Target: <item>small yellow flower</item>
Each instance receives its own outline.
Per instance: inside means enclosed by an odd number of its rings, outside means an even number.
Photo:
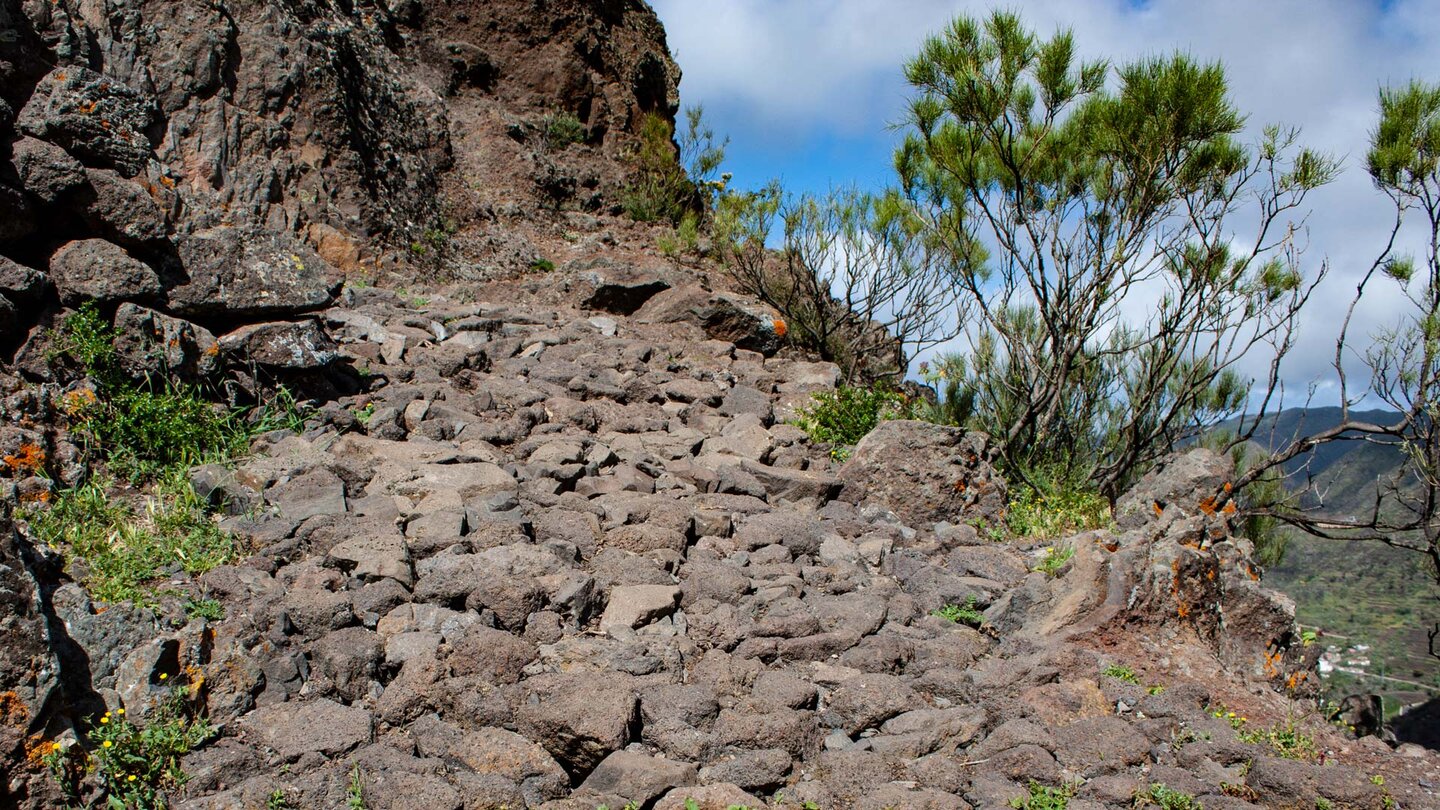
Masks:
[[[127,782],[132,782],[136,781],[137,777],[132,774],[127,777]]]
[[[51,748],[52,752],[58,752],[63,750],[62,744],[58,742],[53,742]]]
[[[124,708],[121,708],[116,711],[116,713],[123,716],[125,714],[125,710]]]
[[[1230,718],[1236,717],[1236,713],[1232,712],[1227,712],[1227,717],[1232,717]]]
[[[112,741],[107,740],[102,742],[102,748],[111,748],[113,745]]]
[[[111,718],[107,715],[101,717],[100,722],[103,724],[108,724]]]
[[[159,680],[163,681],[168,679],[168,674],[162,672],[159,676]]]

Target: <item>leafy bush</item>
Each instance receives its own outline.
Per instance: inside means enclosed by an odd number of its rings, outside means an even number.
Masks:
[[[1139,678],[1131,668],[1123,665],[1110,665],[1102,671],[1102,676],[1113,678],[1137,685],[1140,683]]]
[[[1028,538],[1059,538],[1081,531],[1105,527],[1111,524],[1110,503],[1087,481],[1066,478],[1062,471],[1050,467],[1009,476],[1013,481],[1010,492],[1007,519],[1008,528],[1017,536]]]
[[[907,399],[899,392],[882,386],[864,387],[843,386],[832,391],[824,391],[814,394],[810,404],[800,409],[795,423],[814,441],[834,445],[833,454],[838,460],[848,456],[849,450],[884,419],[906,415]]]
[[[176,566],[196,576],[235,559],[238,552],[235,540],[208,517],[204,501],[196,494],[182,470],[174,470],[157,483],[153,495],[145,499],[142,510],[110,494],[110,482],[96,479],[78,487],[59,491],[52,504],[31,510],[27,515],[32,535],[64,556],[68,567],[82,572],[81,582],[95,600],[110,603],[132,600],[143,607],[156,604],[157,594],[149,584]]]
[[[1028,785],[1029,796],[1023,797],[1018,797],[1010,801],[1010,807],[1016,810],[1066,810],[1069,800],[1074,794],[1074,787],[1068,784],[1057,788],[1042,785],[1032,780]]]
[[[587,130],[584,124],[573,113],[562,111],[546,117],[544,121],[544,139],[546,148],[550,150],[558,150],[572,144],[584,142],[587,136]]]

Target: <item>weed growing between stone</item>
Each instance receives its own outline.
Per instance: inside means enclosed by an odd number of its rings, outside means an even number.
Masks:
[[[1250,728],[1248,719],[1222,707],[1211,707],[1211,713],[1213,717],[1224,720],[1230,724],[1241,741],[1251,744],[1268,746],[1279,756],[1290,759],[1313,760],[1318,757],[1318,749],[1313,737],[1300,730],[1293,719],[1264,728]]]
[[[931,614],[958,624],[962,624],[979,629],[984,623],[984,613],[977,608],[975,599],[972,597],[967,599],[964,605],[948,604],[936,610]]]
[[[1032,570],[1043,573],[1052,578],[1057,577],[1065,565],[1075,554],[1074,548],[1062,548],[1052,547],[1046,549],[1044,556],[1039,564]]]
[[[96,601],[114,603],[130,600],[141,606],[155,606],[158,595],[151,582],[177,569],[196,576],[235,559],[238,552],[234,539],[216,524],[180,467],[165,473],[137,508],[130,500],[112,495],[112,482],[98,478],[78,487],[60,491],[48,508],[35,509],[29,514],[30,530],[35,537],[64,556],[67,566]],[[208,618],[216,612],[214,607],[197,605],[196,610]]]
[[[1140,681],[1135,672],[1129,667],[1121,665],[1110,665],[1103,670],[1101,674],[1106,677],[1118,679],[1132,684],[1139,685]]]
[[[1110,504],[1098,491],[1080,482],[1068,481],[1062,475],[1032,470],[1021,476],[1010,476],[1016,482],[1011,486],[1007,522],[1008,527],[1015,536],[1036,539],[1049,539],[1069,536],[1078,532],[1107,527],[1112,524]]]
[[[68,801],[79,802],[83,781],[92,772],[95,776],[104,806],[115,809],[162,810],[167,807],[163,792],[183,786],[188,779],[180,764],[181,757],[212,738],[217,731],[205,718],[192,714],[187,687],[177,687],[151,714],[147,721],[133,723],[122,708],[86,722],[85,743],[66,746],[58,742],[51,743],[42,760],[56,780]]]
[[[1189,794],[1171,789],[1162,784],[1156,783],[1137,792],[1134,799],[1134,808],[1158,807],[1162,810],[1203,810],[1203,805]]]
[[[364,796],[363,779],[363,773],[358,764],[352,764],[348,779],[346,799],[346,810],[367,810]]]
[[[1069,799],[1075,794],[1075,786],[1068,784],[1057,787],[1044,786],[1032,780],[1028,785],[1029,796],[1013,798],[1009,804],[1015,810],[1067,810]]]

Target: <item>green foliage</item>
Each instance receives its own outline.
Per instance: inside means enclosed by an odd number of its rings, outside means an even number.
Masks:
[[[81,582],[95,600],[110,603],[131,600],[140,605],[156,605],[156,593],[149,583],[177,567],[196,576],[235,559],[238,551],[234,539],[207,516],[206,505],[190,485],[183,470],[174,470],[156,484],[154,494],[144,500],[142,508],[110,495],[109,481],[94,480],[78,487],[60,491],[51,505],[30,510],[28,517],[31,533],[47,546],[62,553],[69,568],[82,573]]]
[[[657,237],[657,247],[664,255],[675,258],[685,254],[696,253],[699,249],[700,234],[699,229],[699,218],[693,211],[683,215],[680,222],[673,232]]]
[[[77,431],[90,450],[104,456],[112,470],[134,480],[153,478],[168,468],[225,459],[245,452],[254,429],[231,410],[210,403],[196,389],[153,379],[136,384],[127,379],[119,367],[113,346],[114,332],[91,304],[68,317],[55,336],[56,353],[76,361],[95,383],[95,391],[67,399],[67,408]],[[280,423],[291,423],[299,413],[298,405],[288,391],[283,389],[259,411],[259,427],[266,430]]]
[[[184,607],[187,617],[191,619],[203,619],[214,622],[218,622],[224,618],[225,614],[224,606],[220,601],[210,598],[186,599]]]
[[[952,622],[978,628],[984,624],[985,619],[982,611],[977,608],[975,598],[971,597],[966,600],[965,605],[948,604],[934,611],[934,615]]]
[[[290,801],[286,793],[283,789],[277,789],[267,796],[265,810],[297,810]]]
[[[639,143],[633,157],[635,177],[622,193],[621,204],[626,214],[636,221],[681,224],[686,214],[699,214],[709,211],[717,194],[722,191],[729,179],[729,175],[716,176],[724,159],[728,138],[717,142],[716,133],[703,121],[703,107],[697,106],[685,110],[685,129],[680,133],[677,147],[673,125],[660,114],[647,113],[641,118],[637,132]]]
[[[573,113],[562,111],[546,117],[544,121],[544,139],[547,150],[560,150],[572,144],[584,142],[587,136],[587,128]]]
[[[362,426],[367,426],[374,415],[377,406],[375,402],[371,401],[362,407],[352,410],[353,415]]]
[[[1281,757],[1292,759],[1315,760],[1319,754],[1314,739],[1297,728],[1293,721],[1258,729],[1248,729],[1243,722],[1237,728],[1237,734],[1241,740],[1248,743],[1268,746]]]
[[[999,11],[982,20],[963,16],[925,43],[905,71],[916,92],[909,110],[910,132],[895,155],[901,187],[927,237],[953,257],[953,277],[971,320],[967,375],[957,391],[972,391],[976,426],[996,437],[1007,465],[1020,471],[1060,465],[1065,480],[1085,479],[1111,502],[1157,459],[1244,408],[1251,388],[1234,367],[1250,349],[1285,348],[1315,280],[1301,277],[1294,240],[1279,237],[1304,219],[1294,212],[1308,193],[1334,176],[1335,161],[1295,146],[1296,133],[1270,126],[1250,150],[1236,142],[1246,117],[1232,104],[1223,68],[1176,54],[1117,65],[1080,59],[1069,31],[1040,39],[1014,13]],[[1127,304],[1157,288],[1165,291],[1143,320],[1126,318]],[[1242,247],[1230,237],[1238,230],[1276,235]],[[1254,207],[1233,205],[1241,197],[1258,201]]]
[[[1106,677],[1113,678],[1137,685],[1141,682],[1131,667],[1121,665],[1110,665],[1103,670],[1101,674]]]
[[[58,743],[51,744],[42,758],[68,799],[78,801],[80,780],[88,773],[96,775],[104,806],[116,810],[163,810],[167,807],[164,792],[181,788],[189,778],[181,766],[181,757],[213,738],[217,730],[205,719],[193,714],[187,701],[188,689],[178,688],[151,713],[147,723],[132,723],[122,708],[88,721],[85,733],[88,745],[65,748]]]
[[[348,777],[348,781],[346,797],[346,810],[367,810],[364,795],[363,774],[358,764],[352,764]]]
[[[1010,807],[1016,810],[1066,810],[1069,799],[1074,796],[1075,788],[1071,785],[1067,784],[1057,788],[1045,786],[1032,780],[1028,785],[1029,796],[1013,798],[1010,802]]]
[[[556,266],[553,261],[543,257],[540,257],[533,260],[530,265],[530,269],[540,272],[547,273],[554,272]]]
[[[1138,809],[1153,806],[1165,810],[1203,810],[1203,805],[1189,794],[1171,789],[1162,784],[1156,783],[1137,791],[1133,806]]]
[[[1015,482],[1011,485],[1006,523],[1015,536],[1036,539],[1048,539],[1064,537],[1078,532],[1110,526],[1112,517],[1109,502],[1096,490],[1091,482],[1066,476],[1066,471],[1056,466],[1027,471],[1024,475],[1012,476]]]
[[[917,417],[936,424],[957,427],[968,427],[974,418],[975,394],[973,389],[965,385],[967,376],[965,356],[951,353],[938,356],[934,363],[922,362],[919,368],[920,378],[935,390],[936,396],[935,401],[917,404]]]
[[[1064,566],[1075,554],[1074,548],[1067,547],[1062,549],[1051,547],[1046,549],[1041,562],[1032,570],[1043,573],[1052,578],[1057,577]]]
[[[813,394],[811,403],[799,409],[795,423],[814,441],[833,445],[832,455],[838,458],[848,457],[849,450],[882,421],[904,415],[907,400],[901,393],[883,386],[863,387],[843,386],[832,391],[824,391]]]

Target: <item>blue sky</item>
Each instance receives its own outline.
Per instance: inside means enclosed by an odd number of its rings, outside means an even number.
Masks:
[[[1332,270],[1306,319],[1301,346],[1285,367],[1292,391],[1316,383],[1324,400],[1335,331],[1358,273],[1368,266],[1393,214],[1388,202],[1372,188],[1362,168],[1366,139],[1375,119],[1377,88],[1418,78],[1440,81],[1440,0],[1147,0],[1036,0],[1011,4],[1043,35],[1062,27],[1073,28],[1081,55],[1121,61],[1178,50],[1225,63],[1239,108],[1249,113],[1252,130],[1275,121],[1302,127],[1304,142],[1346,160],[1340,179],[1311,198],[1309,263],[1328,262]],[[778,176],[792,189],[817,191],[850,183],[877,187],[889,181],[891,153],[908,94],[900,69],[924,39],[958,14],[985,15],[991,4],[937,0],[653,0],[683,71],[682,104],[704,104],[710,124],[731,138],[727,168],[746,187]],[[1399,309],[1399,290],[1387,289],[1372,297],[1359,311],[1361,334],[1383,328]]]

